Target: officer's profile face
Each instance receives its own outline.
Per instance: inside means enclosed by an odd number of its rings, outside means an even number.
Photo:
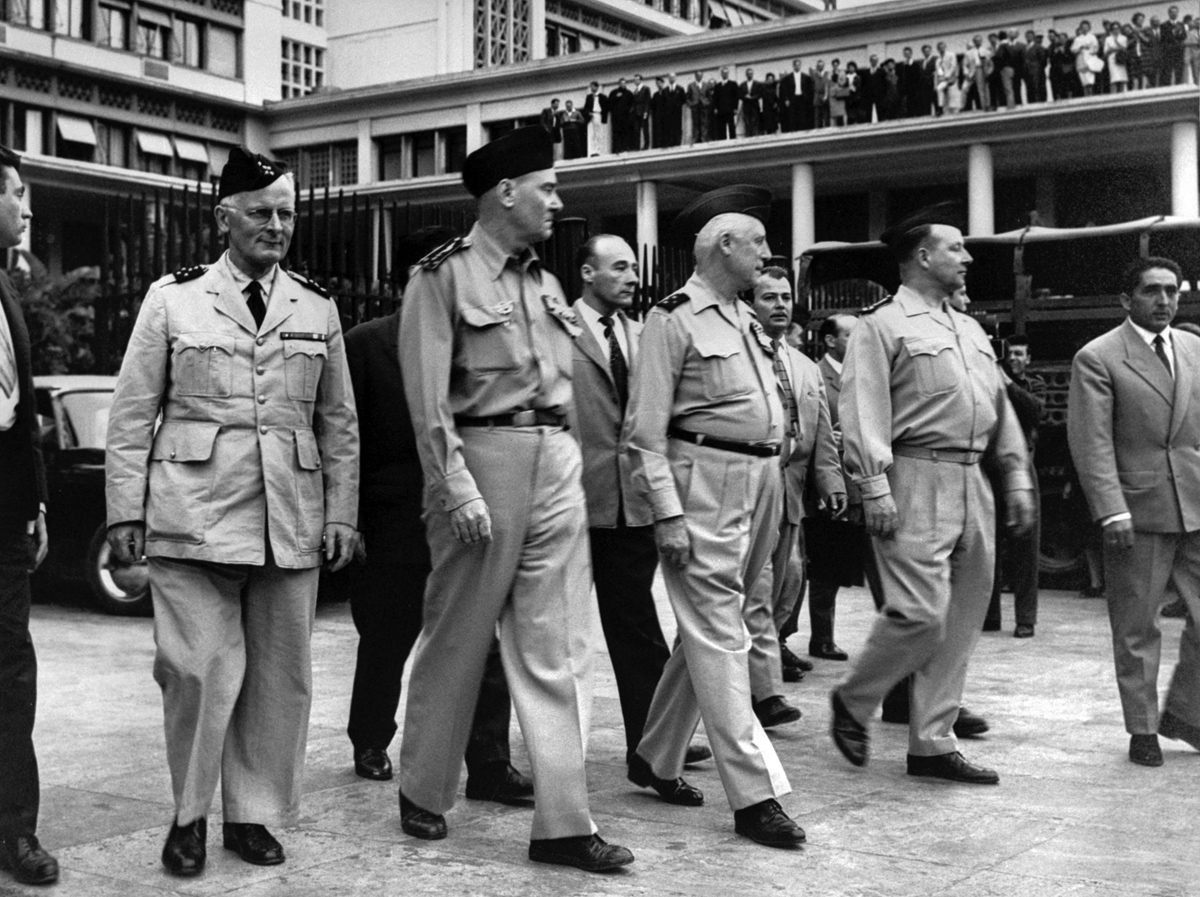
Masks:
[[[747,215],[738,215],[736,225],[731,227],[723,236],[721,246],[729,273],[735,278],[739,289],[748,289],[752,287],[771,255],[763,224],[757,219]]]
[[[1007,356],[1008,365],[1013,374],[1017,376],[1023,376],[1029,362],[1029,355],[1028,346],[1022,345],[1012,345],[1008,347]]]
[[[957,228],[947,225],[933,225],[929,234],[917,251],[917,259],[929,276],[949,296],[965,286],[966,271],[973,258],[966,249],[962,234]]]
[[[222,200],[214,211],[219,231],[228,235],[230,258],[239,269],[253,276],[260,276],[286,256],[295,227],[295,189],[291,177],[283,176],[264,188],[232,195]]]
[[[1146,330],[1157,333],[1165,329],[1172,321],[1178,311],[1179,285],[1175,272],[1165,268],[1150,268],[1141,273],[1139,283],[1131,294],[1122,294],[1121,302],[1132,322]]]
[[[0,191],[0,250],[14,247],[20,244],[29,220],[32,216],[25,202],[26,189],[17,170],[7,166],[0,166],[0,172],[3,172],[3,182]]]
[[[557,193],[557,179],[553,168],[526,174],[502,183],[508,185],[502,188],[502,196],[508,208],[515,235],[526,244],[539,242],[552,236],[555,216],[562,209],[562,203]]]
[[[639,267],[632,248],[622,238],[610,236],[597,241],[592,260],[581,267],[581,277],[590,294],[597,299],[604,312],[610,313],[631,307],[639,284]]]
[[[764,275],[759,277],[755,284],[752,308],[756,317],[768,336],[774,339],[782,338],[792,322],[793,306],[793,297],[790,285],[786,279]]]
[[[844,360],[849,339],[858,321],[856,317],[847,315],[838,317],[838,326],[836,335],[825,337],[827,352],[840,362]]]

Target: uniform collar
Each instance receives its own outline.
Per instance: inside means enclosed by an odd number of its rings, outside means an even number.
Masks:
[[[531,247],[527,248],[517,257],[505,252],[477,221],[466,238],[479,253],[492,280],[496,280],[510,264],[530,272],[540,268],[540,259]]]
[[[240,292],[244,292],[251,282],[251,278],[233,263],[227,249],[223,256],[223,260],[229,274]],[[278,265],[274,265],[265,275],[257,279],[263,289],[264,298],[270,297],[272,287],[278,271]]]

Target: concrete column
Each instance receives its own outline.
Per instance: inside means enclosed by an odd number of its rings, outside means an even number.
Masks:
[[[658,210],[657,183],[653,181],[640,181],[636,184],[637,228],[637,255],[640,264],[644,250],[655,248],[659,245],[658,232]]]
[[[482,118],[482,103],[472,103],[465,106],[466,120],[466,149],[469,154],[484,145],[486,138]]]
[[[357,182],[362,185],[379,180],[379,168],[376,148],[371,133],[371,119],[359,119],[357,123],[357,165],[358,169]]]
[[[968,147],[968,206],[969,218],[968,235],[973,236],[993,236],[995,219],[994,206],[993,158],[990,146],[983,144],[974,144]]]
[[[1197,124],[1194,120],[1173,123],[1171,135],[1172,215],[1193,218],[1200,217],[1200,175],[1198,175],[1198,157]]]
[[[877,239],[887,227],[888,199],[886,191],[882,190],[873,190],[868,193],[868,233],[865,239],[870,240]]]
[[[530,59],[534,60],[546,58],[546,16],[545,3],[529,3],[530,13],[529,28],[530,38]]]
[[[809,163],[797,163],[792,165],[792,243],[790,260],[794,263],[800,254],[815,243],[815,195],[813,166]]]

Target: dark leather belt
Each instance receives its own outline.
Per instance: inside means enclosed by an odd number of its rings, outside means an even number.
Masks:
[[[455,425],[462,427],[510,427],[555,426],[566,427],[566,417],[547,411],[535,409],[520,411],[508,414],[485,417],[479,417],[464,415],[454,415]]]
[[[937,462],[942,461],[966,465],[978,464],[983,456],[983,452],[951,449],[932,449],[920,446],[900,444],[893,444],[892,449],[892,454],[907,457]]]
[[[746,443],[712,437],[676,428],[671,426],[668,430],[668,436],[679,440],[720,450],[759,457],[770,457],[779,456],[782,447],[775,445]]]

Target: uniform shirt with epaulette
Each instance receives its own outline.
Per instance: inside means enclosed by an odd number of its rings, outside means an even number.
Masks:
[[[528,410],[542,410],[565,417],[571,403],[572,341],[582,331],[556,277],[544,269],[531,248],[517,257],[506,254],[478,223],[467,236],[447,243],[415,266],[403,301],[399,339],[400,363],[430,500],[447,512],[481,496],[464,460],[454,416],[493,417]]]
[[[639,366],[635,369],[621,448],[629,453],[634,489],[651,503],[656,521],[682,514],[682,503],[668,460],[667,431],[671,426],[706,436],[743,443],[780,444],[783,434],[783,408],[767,339],[748,308],[734,297],[719,297],[701,277],[694,273],[679,293],[650,309],[639,344]]]
[[[1026,466],[1025,440],[1008,399],[991,345],[978,322],[944,304],[934,311],[916,292],[902,285],[892,300],[877,304],[861,317],[848,343],[838,411],[844,437],[845,463],[848,474],[867,499],[891,494],[886,475],[893,462],[892,444],[903,444],[927,449],[981,452],[991,449],[994,466],[1004,474],[1006,491],[1031,488]]]

